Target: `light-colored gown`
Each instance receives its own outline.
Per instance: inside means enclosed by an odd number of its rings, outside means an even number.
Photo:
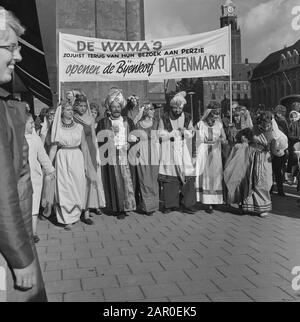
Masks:
[[[42,167],[46,175],[48,175],[54,171],[52,164],[44,148],[42,141],[38,135],[35,132],[31,134],[26,134],[25,137],[29,146],[29,160],[31,179],[32,184],[33,188],[33,192],[32,201],[33,199],[32,208],[32,214],[35,215],[39,214],[40,203],[43,185],[43,174]]]
[[[83,128],[80,124],[74,123],[72,127],[66,127],[62,126],[56,140],[58,144],[58,149],[55,162],[57,179],[55,195],[57,220],[62,224],[71,224],[77,222],[80,218],[81,213],[85,206],[86,184],[84,161],[82,152],[80,148],[83,132]]]
[[[206,122],[200,121],[197,125],[197,145],[200,144],[197,150],[196,171],[196,183],[197,201],[206,204],[223,204],[223,191],[222,187],[223,173],[223,169],[221,151],[221,144],[220,142],[213,144],[204,143],[207,141],[216,141],[221,138],[225,139],[226,137],[222,122],[216,121],[212,127],[208,126]]]

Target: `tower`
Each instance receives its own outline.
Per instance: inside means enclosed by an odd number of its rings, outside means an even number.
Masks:
[[[226,0],[225,4],[221,6],[222,14],[221,18],[220,19],[221,28],[227,26],[231,25],[232,45],[232,62],[233,64],[237,64],[242,63],[241,46],[241,32],[238,25],[237,20],[236,6],[234,4],[231,0]]]

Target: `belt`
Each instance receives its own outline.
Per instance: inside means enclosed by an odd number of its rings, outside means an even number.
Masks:
[[[79,146],[58,146],[58,149],[73,150],[78,149],[81,147]]]

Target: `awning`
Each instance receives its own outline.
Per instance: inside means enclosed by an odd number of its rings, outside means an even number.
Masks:
[[[22,47],[21,52],[23,59],[16,67],[16,72],[19,77],[25,86],[32,94],[34,96],[47,105],[52,105],[53,103],[51,89],[50,89],[48,76],[45,58],[37,13],[35,0],[28,0],[24,1],[16,0],[0,0],[0,5],[6,9],[12,11],[25,27],[26,28],[26,32],[19,41]]]

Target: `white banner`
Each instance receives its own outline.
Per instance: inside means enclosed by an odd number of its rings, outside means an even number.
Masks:
[[[204,33],[149,41],[124,41],[92,38],[60,33],[59,37],[59,82],[116,81],[142,80],[159,81],[167,79],[222,76],[226,76],[230,75],[230,31],[228,26],[220,29]]]

